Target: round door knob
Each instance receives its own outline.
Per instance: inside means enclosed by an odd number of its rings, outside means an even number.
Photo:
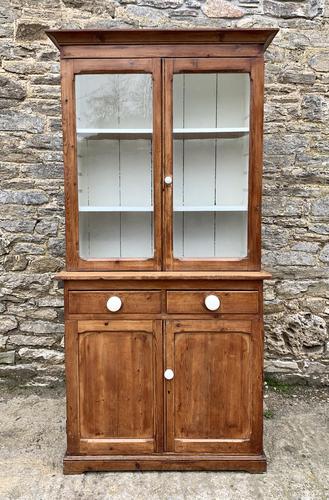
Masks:
[[[205,299],[205,305],[207,309],[211,311],[215,311],[219,309],[220,305],[220,299],[215,295],[208,295]]]
[[[164,376],[166,380],[172,380],[174,377],[174,373],[172,369],[166,369],[164,373]]]
[[[115,296],[111,296],[107,301],[106,306],[108,310],[112,312],[116,312],[119,311],[122,306],[122,301],[119,297]]]
[[[166,176],[164,180],[165,184],[167,185],[171,185],[172,183],[172,177],[170,176]]]

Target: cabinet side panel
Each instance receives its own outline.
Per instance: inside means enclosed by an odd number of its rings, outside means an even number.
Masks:
[[[77,186],[76,155],[75,118],[74,102],[75,102],[73,82],[74,84],[73,61],[61,59],[61,78],[62,100],[62,117],[63,139],[64,165],[65,197],[66,225],[66,265],[68,271],[78,269],[78,197]]]
[[[67,454],[73,454],[78,453],[79,449],[79,423],[78,394],[78,344],[77,321],[71,320],[65,320],[65,358],[66,380],[66,393],[67,429]],[[68,303],[66,306],[68,310]]]
[[[261,209],[262,187],[263,155],[263,117],[264,95],[264,62],[263,57],[252,59],[251,68],[251,105],[250,126],[251,134],[250,138],[249,169],[249,185],[248,234],[249,246],[250,270],[260,270],[261,266]]]

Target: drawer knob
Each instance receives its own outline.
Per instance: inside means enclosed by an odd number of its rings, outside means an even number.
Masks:
[[[172,183],[172,177],[170,176],[166,176],[164,180],[165,184],[167,185],[171,185]]]
[[[116,312],[120,310],[122,306],[122,301],[119,297],[115,296],[111,296],[107,301],[106,306],[108,310],[112,312]]]
[[[205,299],[205,305],[207,309],[211,311],[215,311],[219,309],[220,305],[220,299],[215,295],[208,295]]]
[[[164,373],[164,376],[166,380],[172,380],[174,377],[174,373],[172,369],[166,369]]]

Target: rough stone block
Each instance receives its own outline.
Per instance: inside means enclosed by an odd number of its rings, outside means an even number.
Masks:
[[[14,365],[15,363],[15,351],[7,351],[3,352],[0,352],[0,364]]]
[[[137,0],[137,4],[143,6],[153,7],[161,9],[175,9],[182,6],[184,4],[184,0],[163,0],[160,2],[157,0]]]
[[[62,266],[62,262],[59,260],[55,258],[51,257],[40,257],[42,258],[35,259],[30,263],[29,268],[32,272],[37,272],[35,273],[44,272],[54,272],[60,270]]]
[[[316,266],[316,257],[312,254],[306,252],[286,251],[282,251],[279,253],[277,253],[277,264],[283,266]]]
[[[31,19],[23,19],[18,21],[16,32],[16,40],[28,41],[41,40],[46,39],[45,31],[49,26],[48,24],[40,22],[40,18],[35,20]]]
[[[8,342],[8,346],[13,347],[11,346],[18,347],[24,346],[35,347],[51,347],[58,343],[58,337],[52,336],[42,336],[20,335],[10,335]]]
[[[41,192],[37,191],[0,191],[0,204],[13,204],[36,205],[40,205],[48,202],[48,196]]]
[[[13,78],[11,78],[1,73],[0,78],[0,98],[10,99],[17,100],[23,100],[26,96],[26,90],[25,85]]]
[[[319,95],[304,95],[302,103],[302,115],[305,119],[313,121],[320,121],[328,119],[328,102],[323,96]]]
[[[320,15],[322,11],[320,3],[316,0],[312,0],[299,2],[283,1],[264,0],[264,14],[271,15],[271,16],[286,19],[301,18],[305,18],[312,19],[318,15]]]
[[[48,244],[49,252],[53,255],[58,257],[62,257],[65,256],[65,243],[64,239],[60,238],[50,238]]]
[[[17,319],[13,316],[7,316],[1,315],[0,318],[0,333],[6,333],[12,330],[16,329],[16,328],[18,325]]]
[[[240,18],[244,16],[245,12],[240,8],[229,1],[223,0],[206,0],[205,4],[203,4],[201,8],[204,14],[209,18]]]
[[[298,70],[286,70],[280,74],[279,79],[282,83],[289,83],[298,84],[313,85],[316,79],[316,76],[312,73],[299,72]]]
[[[1,334],[0,335],[0,350],[3,351],[6,347],[7,342],[8,340],[8,336]]]
[[[329,211],[329,195],[325,195],[312,203],[311,210],[312,215],[323,217],[328,217]]]
[[[49,321],[36,321],[24,320],[20,322],[20,331],[33,334],[35,335],[63,333],[64,331],[64,325],[56,323]]]
[[[284,373],[288,372],[297,373],[299,372],[299,369],[298,365],[296,361],[282,360],[270,360],[272,359],[265,361],[265,372],[269,374],[276,373]]]
[[[319,259],[323,262],[328,263],[329,261],[329,243],[324,246],[319,255]]]
[[[10,110],[9,111],[3,112],[0,116],[0,131],[23,131],[31,133],[39,133],[43,131],[45,126],[45,121],[39,116],[34,115],[20,112],[14,112]]]
[[[321,52],[314,54],[309,60],[309,66],[313,69],[318,72],[329,72],[329,51],[321,51]]]
[[[31,360],[34,361],[39,361],[43,363],[50,364],[62,364],[64,360],[64,353],[59,351],[44,349],[35,349],[27,347],[19,349],[18,354],[23,361]]]
[[[6,271],[21,271],[26,269],[28,262],[25,256],[23,255],[18,255],[13,254],[6,256],[3,265]]]

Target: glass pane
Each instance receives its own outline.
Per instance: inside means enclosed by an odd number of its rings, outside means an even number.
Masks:
[[[174,256],[180,258],[241,258],[247,255],[248,170],[249,156],[249,115],[250,85],[249,74],[227,73],[209,73],[205,74],[184,74],[174,75],[173,92],[173,127],[174,149],[173,160],[174,182]]]
[[[81,257],[86,259],[99,258],[150,258],[154,255],[153,220],[153,194],[152,147],[152,77],[147,74],[96,74],[96,75],[76,75],[76,107],[78,167],[79,215],[79,252]]]

